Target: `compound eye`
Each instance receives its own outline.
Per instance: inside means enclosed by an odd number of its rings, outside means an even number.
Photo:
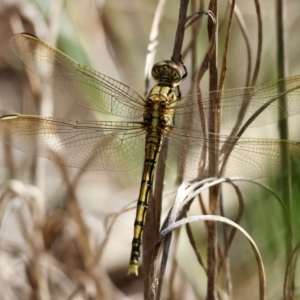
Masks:
[[[151,72],[152,76],[154,80],[158,81],[159,77],[160,79],[160,73],[161,75],[162,69],[157,65],[160,63],[158,63],[154,65]]]
[[[164,73],[168,72],[168,65],[166,61],[162,61],[164,62],[159,62],[154,65],[152,69],[152,76],[154,80],[159,81],[160,81],[160,79],[163,75]]]
[[[178,85],[184,77],[186,72],[184,68],[180,65],[168,60],[168,61],[159,62],[154,65],[152,69],[152,77],[157,81],[160,83],[165,83],[170,84],[174,86]]]

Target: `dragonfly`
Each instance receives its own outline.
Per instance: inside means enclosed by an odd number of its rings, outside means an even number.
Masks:
[[[128,273],[138,275],[138,270],[142,235],[145,224],[147,209],[157,160],[163,143],[167,142],[168,148],[165,164],[179,175],[189,178],[208,177],[209,159],[209,150],[213,150],[217,153],[218,177],[240,176],[256,179],[271,175],[276,176],[286,175],[287,170],[282,168],[282,157],[292,160],[291,173],[299,173],[296,166],[300,159],[300,142],[269,139],[243,138],[238,135],[218,135],[204,131],[203,122],[208,126],[209,109],[216,108],[210,101],[210,93],[201,95],[204,117],[200,115],[198,95],[190,95],[181,98],[177,88],[186,76],[186,70],[183,64],[169,60],[156,63],[152,70],[152,76],[156,82],[147,97],[143,97],[124,84],[78,63],[55,48],[30,33],[15,34],[10,41],[10,47],[29,69],[56,91],[75,103],[91,110],[122,118],[122,121],[73,120],[18,114],[1,116],[0,121],[0,140],[24,152],[44,157],[66,166],[91,170],[126,171],[134,168],[143,162],[143,168],[137,206]],[[226,90],[222,92],[222,109],[221,125],[222,129],[231,129],[239,122],[240,128],[266,125],[300,112],[300,75],[253,87]],[[279,103],[279,99],[284,95],[287,106],[283,109]],[[245,105],[246,109],[241,114],[241,107]],[[212,138],[216,138],[217,143],[211,143]],[[281,117],[277,114],[280,109]]]

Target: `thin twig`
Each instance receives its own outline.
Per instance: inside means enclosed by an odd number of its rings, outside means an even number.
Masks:
[[[177,29],[174,44],[172,58],[171,56],[172,61],[176,62],[180,62],[180,61],[182,54],[182,48],[184,37],[184,27],[186,22],[186,18],[189,1],[190,0],[181,0],[180,2],[180,6],[179,13]]]

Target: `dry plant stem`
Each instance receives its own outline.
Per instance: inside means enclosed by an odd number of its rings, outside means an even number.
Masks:
[[[227,70],[227,59],[229,44],[230,35],[232,24],[233,16],[235,5],[235,0],[232,0],[230,6],[228,22],[225,39],[225,41],[222,58],[222,65],[221,69],[220,80],[218,86],[219,93],[218,94],[218,98],[221,102],[225,79],[225,78]],[[226,258],[226,251],[224,251],[224,255],[219,245],[218,247],[218,251],[219,255],[218,255],[222,265],[225,267],[227,266],[223,263]],[[223,226],[225,249],[227,247],[225,231],[225,224],[221,224],[221,226]],[[216,128],[220,128],[221,123],[217,123]],[[222,197],[220,197],[220,205],[222,205]],[[221,117],[216,120],[220,122]],[[220,267],[216,269],[220,272]],[[231,281],[229,280],[231,279],[227,278],[227,282]],[[225,274],[229,273],[228,272],[227,273],[225,269]],[[221,265],[219,261],[219,266]]]
[[[205,206],[204,203],[202,196],[199,194],[198,196],[199,200],[199,204],[202,211],[202,214],[208,214]]]
[[[149,203],[147,213],[147,217],[143,234],[142,245],[143,253],[142,251],[144,291],[144,298],[147,299],[154,278],[153,269],[151,266],[153,262],[154,250],[155,241],[159,232],[160,220],[162,203],[163,185],[165,170],[165,163],[164,163],[168,146],[164,143],[161,150],[161,153],[158,159],[155,179],[154,188],[155,186],[154,193],[149,195]],[[148,95],[149,83],[149,79],[154,60],[158,42],[159,28],[160,23],[164,10],[166,0],[160,0],[157,5],[149,39],[148,50],[145,67],[145,95]]]
[[[153,248],[154,242],[151,246],[152,251],[147,254],[147,261],[146,263],[149,268],[145,273],[144,282],[144,295],[145,299],[159,299],[161,291],[162,285],[162,279],[164,275],[165,269],[165,265],[161,268],[159,278],[160,279],[157,288],[155,282],[156,281],[155,274],[155,262],[154,262],[158,249],[156,246],[154,250]],[[159,203],[159,209],[157,209],[157,204],[152,203],[152,209],[150,206],[150,213],[154,215],[151,216],[152,221],[155,222],[155,227],[159,226],[160,216],[161,206],[163,185],[162,185],[164,173],[164,158],[166,154],[168,146],[165,140],[158,163],[157,167],[155,183],[155,190],[154,197]],[[180,62],[181,56],[182,47],[184,35],[184,26],[186,18],[187,11],[189,0],[181,0],[180,5],[179,16],[173,51],[171,59],[175,62]],[[147,263],[150,256],[151,266]],[[151,229],[152,233],[154,233],[153,229],[149,225],[149,230]],[[149,210],[148,212],[146,228],[149,217]],[[144,244],[143,245],[143,250],[147,249]],[[143,243],[145,239],[145,231],[144,233]],[[155,201],[150,200],[150,203]],[[154,210],[154,204],[156,207]]]
[[[218,89],[219,91],[219,99],[222,99],[222,93],[224,86],[225,78],[227,70],[227,59],[229,44],[230,33],[232,25],[232,22],[235,5],[235,0],[232,0],[232,2],[230,6],[230,10],[228,24],[225,38],[225,42],[223,51],[222,60],[222,64],[220,78]]]
[[[155,285],[156,290],[157,291],[153,291],[151,296],[154,296],[146,299],[154,299],[158,300],[161,299],[162,286],[163,282],[163,277],[165,272],[168,259],[169,251],[171,242],[172,234],[169,234],[164,241],[163,246],[163,250],[162,257],[160,265],[159,273],[157,283],[158,283],[156,287],[156,281],[153,281],[153,285]],[[158,243],[155,248],[155,256],[157,259],[157,255],[160,248],[160,243]]]
[[[196,22],[192,28],[192,32],[190,40],[185,48],[182,52],[182,57],[184,62],[184,59],[190,51],[192,56],[191,61],[191,68],[189,72],[189,76],[192,78],[191,83],[190,92],[188,92],[188,95],[192,93],[194,89],[195,77],[197,65],[197,59],[196,61],[197,55],[197,36],[200,30],[201,26],[201,22],[199,21],[200,22]],[[189,10],[199,12],[194,14],[199,14],[204,11],[204,5],[203,1],[200,1],[198,7],[195,5],[199,3],[194,0],[193,0],[190,5],[191,9]]]
[[[169,278],[167,283],[168,287],[168,295],[167,299],[174,299],[177,297],[178,299],[178,296],[173,294],[176,293],[178,289],[174,286],[174,281],[176,273],[178,269],[178,264],[176,258],[176,250],[178,246],[179,240],[180,230],[179,230],[174,233],[173,244],[174,253],[173,253],[170,265],[171,266]]]
[[[189,0],[181,0],[180,3],[179,15],[177,28],[174,45],[173,52],[171,59],[175,62],[179,62],[181,58],[182,54],[181,55],[184,36],[184,25],[186,21],[187,10],[188,8]]]
[[[262,33],[262,18],[260,9],[259,0],[254,0],[255,7],[257,16],[258,26],[258,42],[257,49],[256,62],[252,79],[251,86],[257,85],[256,84],[256,83],[260,67],[261,58],[262,48],[262,42],[263,38]]]
[[[155,242],[159,232],[161,212],[163,195],[164,179],[165,171],[165,161],[167,153],[168,147],[168,141],[169,140],[165,139],[158,160],[155,179],[154,190],[153,194],[150,194],[149,204],[147,212],[147,216],[146,223],[143,234],[142,244],[143,254],[142,252],[143,264],[144,295],[146,300],[148,296],[155,277],[154,274],[154,267],[150,267],[154,265],[154,260]]]
[[[217,299],[216,293],[217,263],[217,227],[215,222],[208,222],[208,229],[207,234],[208,234],[207,257],[207,300],[213,300]],[[210,100],[210,108],[208,124],[208,131],[214,133],[219,133],[218,123],[220,125],[219,116],[220,110],[215,108],[217,102],[217,108],[219,105],[219,101],[217,93],[211,93]],[[217,175],[218,164],[217,163],[218,159],[216,151],[218,143],[217,136],[214,134],[209,137],[210,148],[209,146],[209,177],[213,177]],[[210,92],[217,90],[218,86],[217,57],[217,39],[215,39],[216,44],[213,51],[210,61],[209,71],[209,88]],[[218,14],[217,16],[218,5],[217,0],[212,0],[210,3],[209,8],[213,13],[216,19],[216,25],[208,18],[208,33],[211,41],[211,36],[216,34],[218,26]],[[209,191],[209,211],[213,216],[216,212],[218,203],[219,187],[214,185]]]

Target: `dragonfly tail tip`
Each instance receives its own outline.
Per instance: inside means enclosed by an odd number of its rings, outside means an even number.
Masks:
[[[128,271],[128,275],[132,274],[136,274],[134,275],[138,276],[138,266],[134,264],[130,264],[129,267]]]

